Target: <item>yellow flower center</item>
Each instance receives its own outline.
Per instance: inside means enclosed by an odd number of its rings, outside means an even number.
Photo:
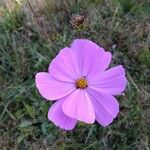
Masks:
[[[86,79],[84,78],[86,77],[81,77],[80,79],[76,80],[76,86],[77,88],[86,89],[84,88],[88,87],[88,83]]]

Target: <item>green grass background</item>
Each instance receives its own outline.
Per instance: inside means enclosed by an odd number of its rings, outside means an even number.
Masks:
[[[75,150],[149,150],[150,146],[150,55],[150,1],[146,0],[62,0],[64,1],[56,0],[42,0],[39,3],[32,1],[7,0],[9,1],[0,0],[0,149],[3,150]],[[105,128],[97,124],[89,125],[79,123],[74,130],[67,132],[59,129],[52,123],[47,120],[47,112],[52,102],[44,101],[36,89],[34,81],[36,72],[46,71],[50,62],[54,58],[61,48],[68,46],[75,38],[86,38],[92,40],[102,46],[113,54],[113,59],[111,66],[122,64],[126,69],[126,75],[128,79],[128,85],[125,92],[122,96],[117,97],[120,104],[120,112],[118,116],[111,125]],[[76,26],[71,24],[71,19],[77,15],[84,15],[86,18],[82,25]]]

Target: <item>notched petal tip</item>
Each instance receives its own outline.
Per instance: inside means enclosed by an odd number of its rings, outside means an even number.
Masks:
[[[73,130],[75,127],[75,125],[71,127],[66,127],[61,124],[57,124],[59,123],[55,121],[49,117],[48,116],[48,120],[52,122],[52,124],[53,122],[55,126],[64,130],[69,131]]]
[[[72,130],[75,126],[77,121],[74,119],[69,117],[63,113],[62,109],[62,105],[63,99],[61,100],[59,100],[52,105],[48,112],[48,119],[53,122],[56,126],[65,130]]]
[[[99,92],[92,90],[89,89],[88,91],[90,98],[92,101],[95,113],[96,119],[99,123],[100,124],[105,127],[106,126],[107,126],[113,122],[114,118],[116,118],[119,112],[119,104],[117,100],[115,99],[116,98],[107,94],[103,94]]]
[[[47,100],[50,100],[51,99],[48,95],[46,91],[47,91],[45,87],[45,84],[47,79],[48,73],[46,72],[38,72],[37,74],[36,72],[35,79],[35,85],[38,90],[38,91],[41,95],[41,96]]]
[[[112,56],[111,52],[106,51],[105,54],[109,56],[108,57],[110,58],[111,61]]]
[[[118,110],[116,110],[116,114],[112,117],[114,118],[111,118],[108,122],[104,123],[101,122],[100,124],[104,127],[107,127],[112,124],[118,115],[119,113],[119,104],[118,106]]]
[[[71,45],[76,43],[77,45],[77,42],[81,42],[84,43],[89,42],[93,42],[91,40],[87,39],[77,39],[73,40],[73,42],[71,44]]]
[[[119,65],[113,68],[117,68],[118,72],[120,69],[120,73],[121,73],[125,75],[125,67],[124,69],[123,65]]]
[[[125,75],[125,70],[122,65],[120,65],[109,69],[105,71],[99,76],[93,77],[95,78],[90,81],[90,88],[94,90],[98,91],[102,93],[113,95],[118,95],[124,91],[126,87],[127,83],[127,79]]]
[[[56,100],[64,97],[70,93],[75,90],[75,87],[73,83],[69,83],[60,81],[52,77],[51,76],[49,73],[43,72],[41,72],[36,74],[35,79],[36,86],[39,91],[39,92],[45,99],[50,100]]]

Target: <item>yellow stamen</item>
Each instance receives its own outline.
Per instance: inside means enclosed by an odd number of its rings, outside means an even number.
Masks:
[[[79,88],[83,89],[87,87],[88,87],[88,83],[86,79],[83,77],[82,77],[76,81],[76,87]]]

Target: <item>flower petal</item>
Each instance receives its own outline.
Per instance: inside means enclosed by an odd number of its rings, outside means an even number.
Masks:
[[[72,82],[79,76],[78,69],[75,56],[73,51],[69,48],[65,47],[67,48],[63,48],[59,53],[52,61],[49,66],[49,72],[51,76],[59,80],[63,81]]]
[[[94,123],[95,119],[95,116],[93,108],[91,101],[88,96],[85,90],[81,90],[79,89],[73,92],[65,98],[65,99],[62,105],[62,109],[65,114],[70,117],[78,120],[81,121],[88,123]]]
[[[48,115],[48,119],[51,121],[57,126],[61,128],[66,130],[70,130],[74,128],[76,124],[77,120],[71,118],[64,114],[62,110],[62,106],[63,100],[59,100],[57,101],[53,104],[49,110]]]
[[[102,126],[106,126],[110,124],[117,115],[119,111],[119,105],[116,99],[112,96],[104,94],[102,94],[93,90],[88,89],[88,92],[92,101],[95,113],[96,119]]]
[[[89,82],[89,87],[94,90],[99,91],[99,92],[108,94],[115,95],[122,93],[125,89],[127,82],[127,80],[125,76],[125,69],[120,65],[115,67],[114,67],[102,73],[98,76],[93,77]]]
[[[71,46],[71,49],[73,49],[76,55],[76,57],[78,61],[78,65],[81,75],[82,76],[89,77],[89,78],[94,75],[95,75],[95,72],[99,72],[100,73],[104,71],[108,66],[111,60],[111,54],[109,52],[105,52],[103,48],[98,46],[98,45],[88,40],[78,39],[74,41]]]
[[[77,39],[73,41],[71,45],[71,49],[76,50],[74,51],[78,50],[81,51],[87,43],[94,43],[92,44],[97,45],[95,43],[89,40],[85,39]]]
[[[50,74],[45,72],[39,72],[41,73],[37,73],[36,76],[35,83],[36,81],[36,86],[38,89],[41,95],[48,100],[54,100],[59,99],[67,95],[72,92],[76,88],[74,84],[72,83],[64,82],[57,80],[50,76]]]
[[[97,75],[99,75],[107,69],[111,61],[112,57],[111,53],[109,52],[104,52],[102,56],[100,56],[102,57],[96,60],[98,61],[95,60],[93,67],[93,69],[89,72],[88,76],[90,80],[91,79]]]

